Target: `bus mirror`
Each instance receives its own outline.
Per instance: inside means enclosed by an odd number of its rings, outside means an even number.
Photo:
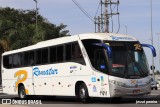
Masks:
[[[93,45],[99,46],[105,48],[107,51],[108,57],[111,58],[112,58],[112,50],[110,46],[106,44],[102,43],[93,43]]]
[[[154,57],[156,57],[156,52],[155,48],[151,45],[147,44],[141,44],[142,47],[147,47],[151,49],[153,56]]]

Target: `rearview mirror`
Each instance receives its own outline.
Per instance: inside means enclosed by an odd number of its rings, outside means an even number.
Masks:
[[[147,44],[141,44],[142,47],[147,47],[151,49],[153,57],[156,57],[156,52],[155,48],[151,45]]]

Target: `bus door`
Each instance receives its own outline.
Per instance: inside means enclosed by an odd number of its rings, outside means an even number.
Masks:
[[[107,56],[105,52],[105,49],[97,49],[96,51],[95,49],[94,56],[95,61],[94,65],[95,69],[99,71],[100,72],[97,72],[95,76],[96,76],[96,79],[97,83],[96,81],[97,85],[96,83],[97,90],[99,90],[100,94],[99,92],[100,96],[104,97],[108,97],[109,96],[108,91],[109,93],[109,88],[108,83],[109,85],[108,80],[109,76],[107,75],[108,73],[107,60],[106,56]]]
[[[95,49],[94,56],[94,66],[97,70],[102,72],[106,72],[107,67],[106,64],[107,61],[106,60],[104,49],[97,49],[96,51]]]

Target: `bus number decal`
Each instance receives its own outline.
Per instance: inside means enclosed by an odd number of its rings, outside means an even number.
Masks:
[[[23,70],[19,70],[21,71],[17,71],[14,76],[16,79],[17,77],[17,81],[15,83],[15,93],[18,89],[18,84],[23,82],[26,81],[26,80],[28,76],[27,71]],[[29,93],[28,89],[25,89],[27,95],[28,93],[29,95]],[[23,76],[23,77],[22,78],[22,76]]]

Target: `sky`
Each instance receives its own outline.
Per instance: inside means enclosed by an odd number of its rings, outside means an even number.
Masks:
[[[66,25],[67,25],[67,30],[69,30],[71,35],[77,34],[94,32],[95,31],[95,27],[93,22],[80,11],[72,1],[73,0],[37,0],[38,2],[39,13],[43,16],[50,22],[54,24],[58,25],[62,23]],[[120,16],[120,29],[118,33],[125,34],[126,32],[126,26],[127,28],[127,34],[128,34],[135,37],[142,43],[152,44],[151,43],[151,13],[150,2],[151,0],[120,0],[119,10]],[[158,43],[160,44],[158,41],[158,37],[157,33],[160,33],[160,0],[152,0],[152,11],[153,38],[154,48],[155,46],[157,52],[157,56],[158,57],[154,58],[155,62],[156,70],[160,70],[160,55],[158,51]],[[0,0],[0,7],[9,7],[17,9],[35,9],[35,4],[34,0]],[[82,7],[94,18],[99,4],[99,0],[76,0],[81,6]],[[118,29],[118,18],[117,16],[113,16],[113,32],[116,33]],[[145,49],[145,50],[149,64],[149,67],[152,63],[152,55],[150,50],[149,49]],[[110,22],[110,31],[112,31],[112,27]]]

